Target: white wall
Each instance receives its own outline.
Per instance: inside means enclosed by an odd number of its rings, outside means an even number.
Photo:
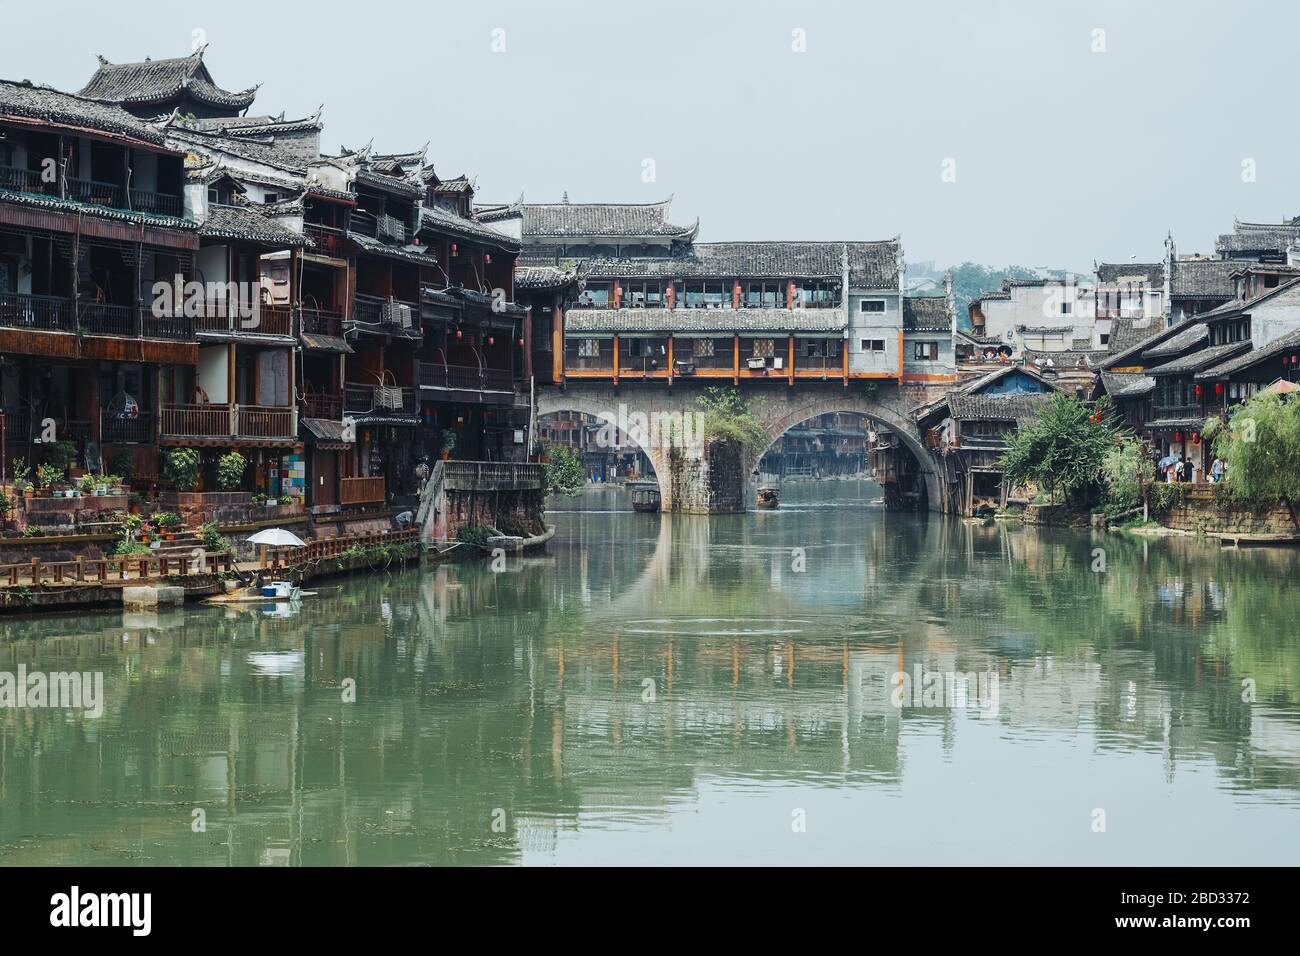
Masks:
[[[206,394],[209,401],[214,404],[225,404],[229,403],[228,390],[228,347],[224,344],[209,346],[200,346],[197,371],[198,382]]]

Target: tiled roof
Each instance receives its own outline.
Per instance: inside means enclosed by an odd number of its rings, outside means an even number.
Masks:
[[[957,420],[1020,421],[1030,420],[1036,417],[1047,402],[1051,400],[1052,393],[1020,394],[968,394],[961,392],[952,392],[948,397],[948,404],[951,417]]]
[[[1137,373],[1116,373],[1103,371],[1099,375],[1106,392],[1114,399],[1126,399],[1139,397],[1154,389],[1155,382],[1152,377]]]
[[[437,259],[433,254],[423,247],[418,248],[395,246],[356,232],[348,231],[346,234],[363,252],[397,260],[421,265],[432,266],[437,264]]]
[[[1036,350],[1025,348],[1023,353],[1027,363],[1032,364],[1038,359],[1051,360],[1054,366],[1059,370],[1078,366],[1078,362],[1082,359],[1085,367],[1090,368],[1104,360],[1108,353],[1104,350],[1078,349],[1074,348],[1063,350]]]
[[[421,184],[403,176],[391,175],[387,173],[364,167],[355,172],[355,182],[383,190],[390,191],[409,198],[416,198],[422,195],[424,190]]]
[[[515,270],[515,290],[539,290],[564,288],[579,282],[579,269],[564,269],[557,266],[524,266]]]
[[[1292,220],[1287,222],[1270,224],[1234,222],[1234,231],[1230,234],[1221,235],[1216,242],[1216,252],[1225,256],[1249,254],[1282,253],[1300,237],[1300,222]]]
[[[1186,328],[1182,331],[1145,350],[1143,356],[1149,359],[1168,356],[1174,356],[1208,339],[1208,327],[1202,322],[1198,322]]]
[[[946,296],[938,295],[936,296],[908,296],[904,298],[903,320],[905,329],[912,331],[950,331],[951,321],[948,313]]]
[[[163,137],[156,129],[121,108],[26,82],[0,80],[0,119],[6,116],[37,120],[56,125],[82,127],[100,132],[128,137],[156,145],[163,145]]]
[[[1108,344],[1108,352],[1113,355],[1126,351],[1164,329],[1163,321],[1157,317],[1139,318],[1120,317],[1111,320]]]
[[[522,204],[523,234],[526,238],[565,238],[606,237],[610,238],[671,237],[687,238],[693,235],[698,225],[688,227],[676,225],[667,220],[671,199],[657,203],[643,204],[625,204],[605,203],[583,204],[562,203],[552,204]]]
[[[1200,372],[1195,376],[1199,380],[1210,380],[1226,378],[1236,372],[1249,367],[1259,362],[1268,360],[1284,352],[1300,350],[1300,328],[1285,334],[1261,347],[1240,355]]]
[[[736,310],[628,308],[624,309],[577,309],[569,311],[565,318],[566,332],[590,332],[619,333],[630,332],[659,333],[806,332],[841,332],[848,326],[842,309],[740,309]]]
[[[304,236],[269,218],[257,209],[246,205],[209,204],[207,218],[199,227],[199,234],[205,237],[246,241],[277,248],[302,247],[308,244]]]
[[[1013,374],[1023,375],[1042,384],[1051,390],[1059,390],[1056,385],[1039,374],[1033,367],[1025,365],[1006,365],[957,386],[949,393],[974,394],[979,393],[989,386]]]
[[[1235,285],[1231,277],[1232,272],[1240,266],[1239,262],[1223,259],[1175,260],[1171,285],[1171,296],[1185,298],[1210,298],[1231,299],[1235,293]]]
[[[66,212],[119,222],[182,230],[196,230],[196,224],[193,220],[158,214],[121,209],[90,203],[82,203],[39,194],[0,191],[0,202],[59,212]]]
[[[489,223],[518,217],[522,217],[522,207],[520,203],[506,203],[502,204],[474,204],[473,209],[475,216],[480,222]]]
[[[741,242],[695,243],[688,254],[663,258],[596,258],[587,260],[590,278],[640,277],[795,278],[841,278],[844,252],[848,252],[851,287],[862,289],[898,290],[898,240],[886,240],[874,242]]]
[[[353,350],[348,344],[344,338],[317,333],[303,331],[299,333],[304,348],[311,350],[347,354],[352,354]]]
[[[1096,272],[1098,282],[1111,285],[1128,283],[1132,281],[1144,282],[1148,285],[1154,287],[1162,286],[1164,281],[1164,262],[1155,263],[1104,263],[1097,266]]]
[[[463,193],[469,193],[473,191],[473,187],[467,176],[463,174],[459,176],[451,179],[438,181],[434,191],[439,194],[455,195]]]
[[[234,110],[245,109],[253,103],[257,87],[238,92],[225,91],[216,85],[203,62],[203,48],[187,57],[118,64],[112,64],[100,57],[100,67],[79,94],[85,97],[113,103],[140,105],[163,103],[184,93],[206,105]]]
[[[474,241],[483,242],[516,254],[520,248],[519,241],[500,231],[473,219],[464,218],[441,208],[421,206],[418,232],[425,230],[448,233]]]
[[[198,126],[177,116],[172,116],[160,124],[160,128],[179,148],[207,154],[226,154],[287,171],[297,175],[305,175],[307,167],[306,162],[285,145],[273,141],[264,142],[252,137],[227,136]]]
[[[1207,368],[1224,361],[1251,347],[1249,340],[1209,347],[1196,351],[1160,366],[1148,370],[1149,374],[1156,376],[1188,373]]]
[[[288,120],[282,112],[277,118],[267,115],[200,118],[189,121],[194,125],[208,131],[234,137],[260,137],[278,134],[308,131],[320,131],[322,127],[319,110],[316,114],[298,119]]]

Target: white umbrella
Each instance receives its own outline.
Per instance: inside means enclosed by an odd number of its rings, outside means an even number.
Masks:
[[[295,547],[305,546],[305,542],[288,530],[280,528],[268,528],[249,536],[246,540],[251,543],[261,545]]]

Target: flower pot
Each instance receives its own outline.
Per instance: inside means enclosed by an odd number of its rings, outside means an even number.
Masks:
[[[174,541],[175,537],[174,533],[168,533],[164,536],[167,541]]]
[[[445,452],[440,452],[439,457],[440,461],[445,461],[449,460],[449,452],[443,451]]]

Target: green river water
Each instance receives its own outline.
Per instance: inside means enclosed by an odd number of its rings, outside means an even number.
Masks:
[[[511,559],[500,573],[481,562],[323,581],[301,604],[231,610],[200,606],[150,613],[101,612],[0,618],[0,671],[102,673],[104,713],[96,719],[77,709],[0,708],[0,864],[237,865],[847,863],[1284,864],[1300,852],[1299,551],[1275,549],[1222,550],[1213,542],[973,525],[934,516],[882,512],[870,482],[787,485],[779,511],[709,518],[633,514],[623,491],[605,487],[553,504],[558,533],[544,556]],[[913,698],[899,702],[894,674],[917,678]],[[953,690],[928,699],[920,688],[935,673]]]

